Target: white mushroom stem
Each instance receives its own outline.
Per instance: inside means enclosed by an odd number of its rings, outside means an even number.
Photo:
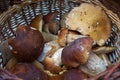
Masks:
[[[63,48],[58,49],[54,54],[53,54],[51,58],[52,58],[55,65],[58,66],[62,65],[61,56]]]
[[[47,42],[52,41],[57,39],[58,37],[58,36],[50,33],[44,32],[42,32],[43,37],[46,43]]]
[[[54,52],[58,50],[60,47],[60,46],[57,41],[58,40],[53,40],[55,41],[52,41],[45,43],[44,48],[42,54],[38,59],[41,63],[42,62],[46,56],[47,55],[52,56],[50,55],[54,54]]]
[[[91,76],[94,76],[99,73],[105,70],[106,70],[106,63],[103,61],[105,60],[103,60],[95,54],[94,53],[90,53],[89,59],[88,60],[86,64],[85,62],[85,64],[80,66],[80,69],[87,74]]]

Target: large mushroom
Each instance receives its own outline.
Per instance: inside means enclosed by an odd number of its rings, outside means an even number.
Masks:
[[[13,55],[17,58],[18,61],[27,62],[32,62],[32,61],[37,59],[41,54],[43,50],[44,44],[44,40],[42,34],[37,30],[35,30],[28,26],[18,26],[16,30],[16,34],[15,38],[10,38],[9,41],[9,45],[11,46]]]
[[[65,47],[62,52],[62,57],[61,57],[63,65],[70,67],[77,67],[81,64],[83,64],[87,62],[89,56],[89,52],[91,49],[93,41],[90,37],[82,37],[84,38],[79,38],[70,43],[69,45],[65,46]]]
[[[108,17],[102,8],[96,5],[86,3],[82,3],[79,7],[76,7],[70,11],[66,18],[65,22],[66,26],[65,27],[71,30],[74,30],[79,32],[84,35],[87,35],[93,38],[94,41],[100,46],[104,45],[107,40],[109,37],[111,33],[111,23]]]
[[[13,74],[19,77],[24,80],[48,80],[48,75],[44,72],[38,68],[34,65],[30,63],[17,63],[16,65],[12,67],[9,71]]]
[[[15,75],[10,73],[10,72],[5,69],[1,67],[0,68],[0,80],[24,80],[20,78]]]

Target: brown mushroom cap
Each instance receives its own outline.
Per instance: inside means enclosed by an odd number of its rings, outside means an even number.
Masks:
[[[71,69],[73,70],[68,70],[67,72],[63,73],[62,77],[61,75],[61,80],[83,80],[87,77],[86,76],[82,71],[75,69]]]
[[[14,74],[19,77],[25,80],[48,80],[48,75],[46,73],[39,69],[37,67],[30,63],[19,63],[17,64],[13,67],[11,68],[13,69],[9,70],[12,74]]]
[[[49,13],[43,17],[44,23],[46,24],[52,21],[55,21],[56,18],[58,13],[57,11]]]
[[[15,38],[13,38],[9,39],[9,46],[10,44],[13,49],[12,50],[13,55],[18,59],[18,61],[26,62],[30,62],[37,59],[41,54],[43,50],[44,44],[43,36],[42,35],[38,30],[34,30],[27,26],[18,26],[16,32],[16,34]]]
[[[40,14],[38,15],[31,21],[30,26],[31,26],[36,29],[40,31],[41,33],[42,31],[43,20],[43,16]]]
[[[43,17],[44,22],[43,31],[54,34],[54,35],[58,34],[58,31],[60,27],[59,26],[58,20],[57,22],[56,19],[58,12],[56,11],[54,12],[49,13]]]
[[[15,75],[10,73],[10,72],[5,69],[1,67],[0,68],[0,80],[24,80],[20,78],[19,78]]]
[[[105,44],[105,43],[109,37],[111,33],[111,23],[108,17],[102,9],[101,7],[91,4],[85,3],[82,4],[78,7],[76,7],[67,15],[65,23],[66,23],[66,27],[71,30],[75,30],[79,32],[84,35],[88,35],[93,38],[93,39],[97,44],[101,46]]]
[[[69,44],[70,45],[65,46],[65,47],[62,52],[62,61],[63,65],[70,67],[76,67],[80,65],[81,64],[85,64],[83,63],[87,62],[89,56],[89,52],[92,46],[92,42],[93,42],[91,38],[89,37],[82,37],[84,38],[79,38]]]

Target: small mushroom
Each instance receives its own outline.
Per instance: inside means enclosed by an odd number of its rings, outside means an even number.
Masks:
[[[55,35],[58,34],[59,28],[60,28],[59,25],[58,21],[56,21],[56,19],[58,12],[54,11],[56,12],[53,12],[49,13],[43,17],[44,22],[43,31],[48,32],[46,33],[51,33]]]
[[[62,61],[63,65],[70,67],[77,67],[81,64],[85,64],[87,62],[89,55],[89,51],[91,50],[93,41],[90,37],[82,37],[84,38],[79,38],[75,40],[66,46],[65,47],[62,52]]]
[[[9,45],[13,48],[12,51],[13,55],[17,58],[18,61],[25,62],[31,62],[37,59],[41,54],[43,50],[44,44],[44,40],[42,34],[37,30],[35,30],[28,26],[18,26],[16,30],[16,34],[15,38],[10,38],[8,44],[9,42]]]
[[[53,55],[49,56],[46,57],[43,63],[45,67],[45,69],[50,71],[52,73],[57,74],[63,70],[62,66],[61,68],[62,63],[61,60],[61,56],[63,48],[61,48],[57,50]]]
[[[51,33],[55,35],[57,35],[59,30],[59,25],[57,21],[53,21],[49,22],[49,23],[44,25],[43,29],[45,30],[42,30],[48,33]]]
[[[50,56],[54,54],[60,47],[61,49],[60,45],[59,45],[57,40],[53,40],[55,41],[52,41],[45,43],[43,51],[41,55],[38,59],[41,63],[42,62],[46,56]]]
[[[44,23],[47,24],[52,21],[55,21],[58,13],[57,11],[49,13],[47,15],[43,16]]]
[[[102,52],[102,54],[107,53],[109,53],[117,49],[116,48],[115,46],[102,46],[100,47],[96,47],[92,49],[93,52],[97,54],[101,54]]]
[[[87,35],[91,37],[99,46],[103,46],[109,37],[111,33],[111,24],[110,20],[106,14],[105,14],[104,10],[100,7],[99,6],[87,3],[83,3],[78,7],[76,7],[69,12],[66,18],[65,22],[66,26],[64,26],[68,29],[77,31],[84,35]]]
[[[56,33],[56,30],[58,30],[58,28],[54,26],[57,26],[57,24],[53,22],[50,25],[49,24],[46,24],[46,27],[45,26],[43,27],[43,16],[40,14],[37,16],[31,21],[30,26],[31,26],[31,28],[34,28],[38,30],[42,33],[45,42],[48,42],[57,39],[57,35],[53,34],[51,32]],[[46,31],[43,31],[43,28],[46,29]],[[50,26],[50,29],[48,29],[48,26]],[[56,28],[57,28],[57,29]],[[49,31],[50,30],[50,31]]]
[[[76,39],[83,37],[87,37],[82,35],[81,35],[74,31],[71,31],[66,28],[62,28],[60,31],[59,35],[58,36],[58,41],[61,46],[65,46]]]
[[[36,29],[40,31],[41,32],[42,32],[43,20],[43,16],[41,14],[37,15],[34,19],[33,18],[30,24],[30,26],[31,26]]]
[[[86,76],[81,70],[77,69],[71,69],[73,70],[69,70],[62,74],[61,79],[62,80],[83,80],[87,78]]]

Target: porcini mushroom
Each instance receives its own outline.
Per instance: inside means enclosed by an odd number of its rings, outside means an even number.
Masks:
[[[41,14],[37,15],[34,19],[33,18],[30,24],[30,26],[31,26],[36,29],[40,31],[41,32],[42,32],[43,20],[43,16]]]
[[[58,42],[57,40],[53,40],[55,41],[50,41],[46,43],[45,43],[43,51],[41,55],[38,59],[41,63],[42,62],[46,56],[50,56],[54,54],[60,47],[61,49],[61,47]]]
[[[39,69],[34,65],[30,63],[19,63],[17,64],[10,69],[9,71],[13,74],[19,77],[24,80],[48,80],[48,75],[46,73]]]
[[[66,28],[62,28],[60,31],[59,35],[58,36],[58,44],[59,42],[60,46],[63,46],[61,47],[65,46],[76,39],[83,37],[87,37],[80,34],[77,33],[77,32],[69,30]]]
[[[58,34],[58,31],[60,27],[59,26],[58,20],[57,22],[56,19],[58,12],[56,11],[54,12],[49,13],[43,17],[44,22],[43,31],[48,32],[46,33],[51,33],[55,35]]]
[[[78,7],[76,7],[69,12],[66,18],[65,22],[66,26],[65,27],[71,30],[74,30],[79,32],[84,35],[87,35],[93,38],[94,41],[100,46],[104,45],[107,40],[109,37],[111,33],[111,24],[110,20],[102,8],[96,5],[91,4],[87,3],[83,3]]]
[[[38,30],[42,33],[45,42],[49,42],[49,41],[56,40],[57,39],[57,35],[55,35],[51,33],[51,30],[53,33],[56,33],[56,30],[58,30],[58,28],[56,27],[58,25],[55,23],[54,22],[50,24],[50,25],[46,22],[47,24],[46,24],[46,27],[45,26],[43,27],[43,23],[44,21],[43,21],[43,16],[41,14],[37,15],[34,19],[33,18],[31,22],[30,25],[32,28],[34,28]],[[50,26],[50,32],[48,28],[48,25]],[[45,30],[47,30],[45,31]],[[57,29],[56,28],[57,28]],[[43,30],[44,30],[44,31]],[[53,30],[53,31],[52,30]],[[54,31],[55,31],[55,32]]]
[[[62,52],[62,58],[61,56],[62,60],[63,65],[71,67],[77,67],[81,64],[83,64],[87,62],[89,56],[89,52],[91,49],[93,41],[90,37],[82,37],[84,38],[79,38],[70,43],[69,45],[65,46],[65,47]]]
[[[0,80],[24,80],[20,78],[15,75],[10,73],[10,72],[5,69],[1,67],[0,68]]]
[[[37,59],[41,54],[43,50],[44,44],[44,42],[42,34],[37,30],[35,30],[28,26],[18,26],[16,30],[16,34],[15,38],[10,38],[9,41],[9,45],[13,48],[12,51],[13,55],[17,58],[18,61],[27,62],[32,62],[32,61]]]
[[[81,70],[77,69],[71,69],[73,70],[69,70],[62,74],[61,79],[62,80],[82,80],[86,79],[86,76]]]
[[[62,63],[61,60],[61,56],[63,48],[61,48],[57,50],[54,54],[50,56],[46,56],[46,57],[43,63],[45,67],[45,69],[50,71],[51,73],[56,74],[57,74],[63,70],[62,66],[61,68]]]

